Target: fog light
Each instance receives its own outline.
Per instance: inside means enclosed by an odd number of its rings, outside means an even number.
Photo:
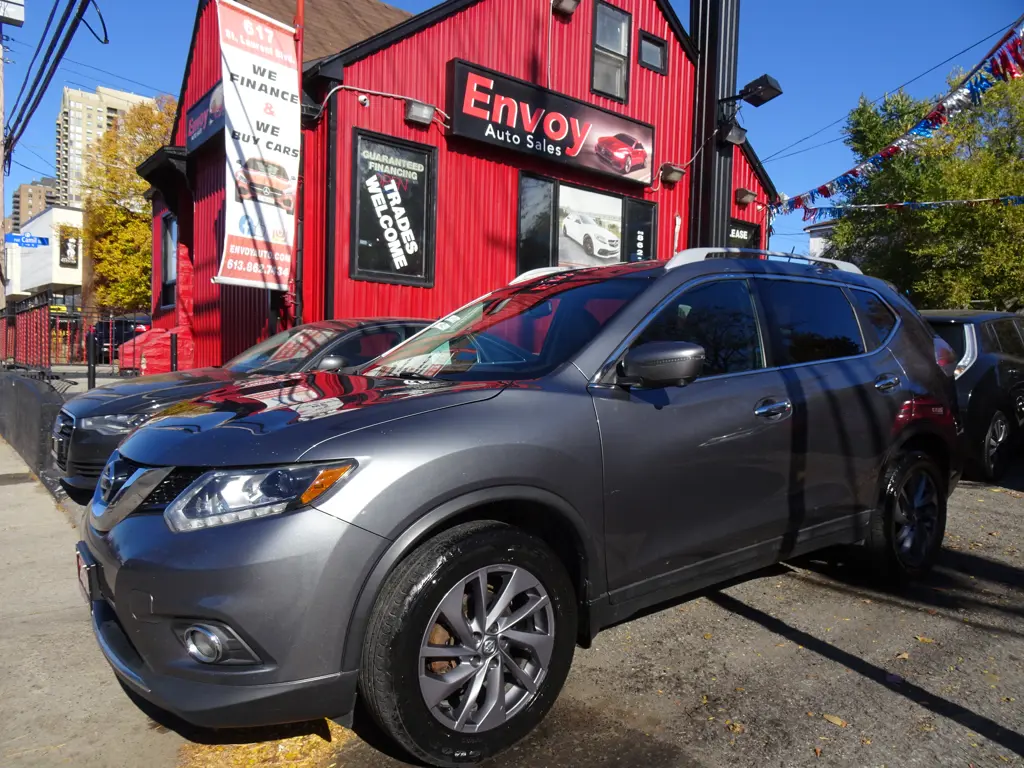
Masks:
[[[184,631],[183,639],[188,653],[194,660],[207,664],[214,664],[222,659],[224,652],[224,645],[220,637],[208,628],[200,626],[191,626]]]

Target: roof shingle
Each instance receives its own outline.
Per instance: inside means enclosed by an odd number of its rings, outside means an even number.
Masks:
[[[410,13],[376,0],[305,0],[305,32],[303,58],[306,62],[334,54],[373,36],[410,18]],[[290,25],[293,21],[296,9],[296,0],[238,0],[243,4],[274,19]]]

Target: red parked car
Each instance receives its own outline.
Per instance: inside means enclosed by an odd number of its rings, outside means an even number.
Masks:
[[[596,154],[624,174],[628,174],[636,168],[645,166],[648,158],[647,150],[639,140],[625,133],[619,133],[612,136],[608,136],[598,139],[596,147]]]

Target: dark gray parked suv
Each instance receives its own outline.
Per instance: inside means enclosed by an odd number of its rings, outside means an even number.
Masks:
[[[451,314],[353,373],[308,372],[240,384],[205,395],[132,433],[107,464],[83,528],[77,563],[101,649],[123,683],[148,701],[204,727],[252,726],[328,716],[345,721],[359,700],[391,738],[420,760],[444,766],[479,761],[514,743],[538,724],[560,692],[577,645],[587,646],[598,631],[641,610],[800,553],[838,544],[860,544],[874,574],[894,580],[929,568],[943,541],[947,497],[959,478],[957,422],[950,379],[936,363],[932,332],[912,307],[886,284],[825,262],[777,262],[760,253],[701,252],[655,262],[558,272],[516,282]]]

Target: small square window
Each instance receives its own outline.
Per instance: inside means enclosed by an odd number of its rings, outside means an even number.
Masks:
[[[627,62],[621,58],[609,55],[596,48],[594,52],[593,75],[593,84],[594,90],[621,100],[625,99],[626,94]]]
[[[667,58],[667,42],[641,30],[638,55],[639,65],[664,75],[668,73]]]

